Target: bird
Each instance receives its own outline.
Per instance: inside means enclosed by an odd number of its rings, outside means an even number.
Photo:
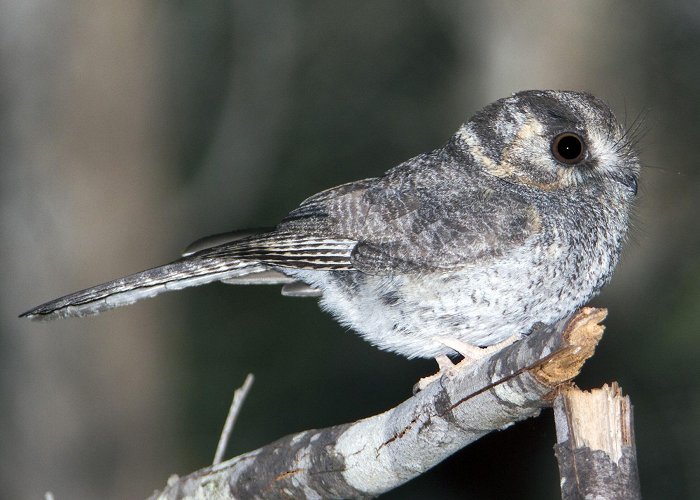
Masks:
[[[611,278],[628,232],[640,171],[633,133],[625,129],[605,102],[584,91],[531,90],[518,92],[487,105],[459,127],[443,146],[405,161],[380,176],[343,184],[310,196],[272,229],[224,233],[196,241],[175,261],[52,300],[20,315],[40,320],[95,314],[165,292],[208,283],[282,285],[282,295],[319,298],[321,308],[378,348],[411,358],[436,358],[442,367],[445,360],[460,355],[473,358],[526,336],[536,323],[550,324],[568,316],[591,299]]]

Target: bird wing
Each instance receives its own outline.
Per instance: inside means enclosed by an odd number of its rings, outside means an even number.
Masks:
[[[535,207],[522,196],[514,192],[511,185],[469,165],[469,159],[462,158],[460,163],[442,149],[416,157],[390,170],[382,177],[353,182],[325,191],[306,200],[281,223],[277,230],[321,235],[354,241],[347,268],[374,274],[405,272],[445,271],[495,258],[522,244],[541,229],[539,216]]]
[[[353,182],[324,191],[307,199],[287,216],[274,231],[249,235],[234,233],[198,241],[177,261],[76,292],[33,308],[21,315],[35,319],[46,319],[93,314],[165,292],[217,281],[245,284],[286,284],[292,282],[283,272],[285,268],[335,271],[356,270],[376,274],[441,270],[445,271],[498,256],[519,245],[539,230],[539,217],[532,206],[502,185],[473,177],[475,173],[433,153],[417,157],[389,171],[385,176]],[[288,294],[313,294],[308,290],[302,291],[288,286]]]
[[[404,272],[447,271],[497,258],[522,244],[540,230],[539,216],[536,209],[526,201],[511,192],[503,190],[499,192],[481,188],[465,188],[453,189],[452,184],[444,187],[428,188],[414,188],[408,191],[394,190],[385,190],[378,194],[365,220],[365,235],[353,250],[352,259],[354,268],[372,274],[396,271]]]

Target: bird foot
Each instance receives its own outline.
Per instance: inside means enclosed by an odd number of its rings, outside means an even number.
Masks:
[[[432,375],[421,378],[413,387],[413,395],[423,390],[431,383],[441,378],[445,374],[450,376],[450,371],[454,369],[456,365],[451,361],[447,355],[441,355],[434,358],[437,363],[439,368],[437,372]]]
[[[477,361],[485,358],[495,353],[521,339],[523,335],[515,334],[505,340],[496,344],[486,347],[478,347],[456,339],[436,337],[433,339],[458,352],[463,358],[459,363],[455,364],[451,361],[447,355],[442,355],[435,357],[439,369],[437,373],[420,379],[413,387],[413,394],[423,390],[431,383],[439,379],[444,375],[451,379],[463,368]]]
[[[456,351],[465,358],[457,365],[460,365],[466,361],[465,366],[470,363],[487,357],[495,353],[521,339],[523,335],[515,334],[500,342],[486,347],[478,347],[460,340],[451,338],[444,338],[434,337],[435,340]]]

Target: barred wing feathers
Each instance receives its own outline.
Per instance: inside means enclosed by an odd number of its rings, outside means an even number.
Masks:
[[[345,239],[332,239],[299,235],[283,232],[273,232],[253,236],[198,251],[172,263],[157,267],[76,292],[48,302],[23,313],[21,317],[46,320],[58,318],[90,315],[152,297],[164,292],[220,281],[228,283],[246,283],[285,284],[293,281],[283,274],[283,268],[301,269],[342,270],[353,269],[349,258],[356,242]],[[277,272],[280,278],[276,279],[268,271]]]

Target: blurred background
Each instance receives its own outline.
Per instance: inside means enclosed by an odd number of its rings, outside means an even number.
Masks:
[[[282,298],[277,288],[212,285],[163,296],[95,317],[42,324],[17,319],[17,314],[47,299],[174,259],[187,244],[204,235],[237,228],[271,226],[308,195],[343,182],[378,175],[407,158],[442,145],[463,121],[485,104],[519,90],[538,88],[584,89],[606,99],[627,124],[644,114],[647,133],[640,145],[643,171],[634,229],[614,281],[594,303],[610,308],[606,336],[577,381],[585,389],[616,380],[633,401],[642,490],[646,498],[689,498],[700,489],[700,251],[700,170],[696,149],[700,135],[700,7],[698,2],[463,1],[292,1],[0,0],[0,431],[0,498],[39,498],[50,489],[57,499],[140,498],[163,486],[171,473],[184,474],[209,464],[234,390],[251,371],[257,378],[233,434],[228,456],[246,452],[293,432],[351,421],[386,410],[410,396],[413,383],[436,368],[433,363],[380,352],[338,325],[311,300]],[[559,490],[551,410],[541,416],[485,438],[384,498],[558,498]]]

